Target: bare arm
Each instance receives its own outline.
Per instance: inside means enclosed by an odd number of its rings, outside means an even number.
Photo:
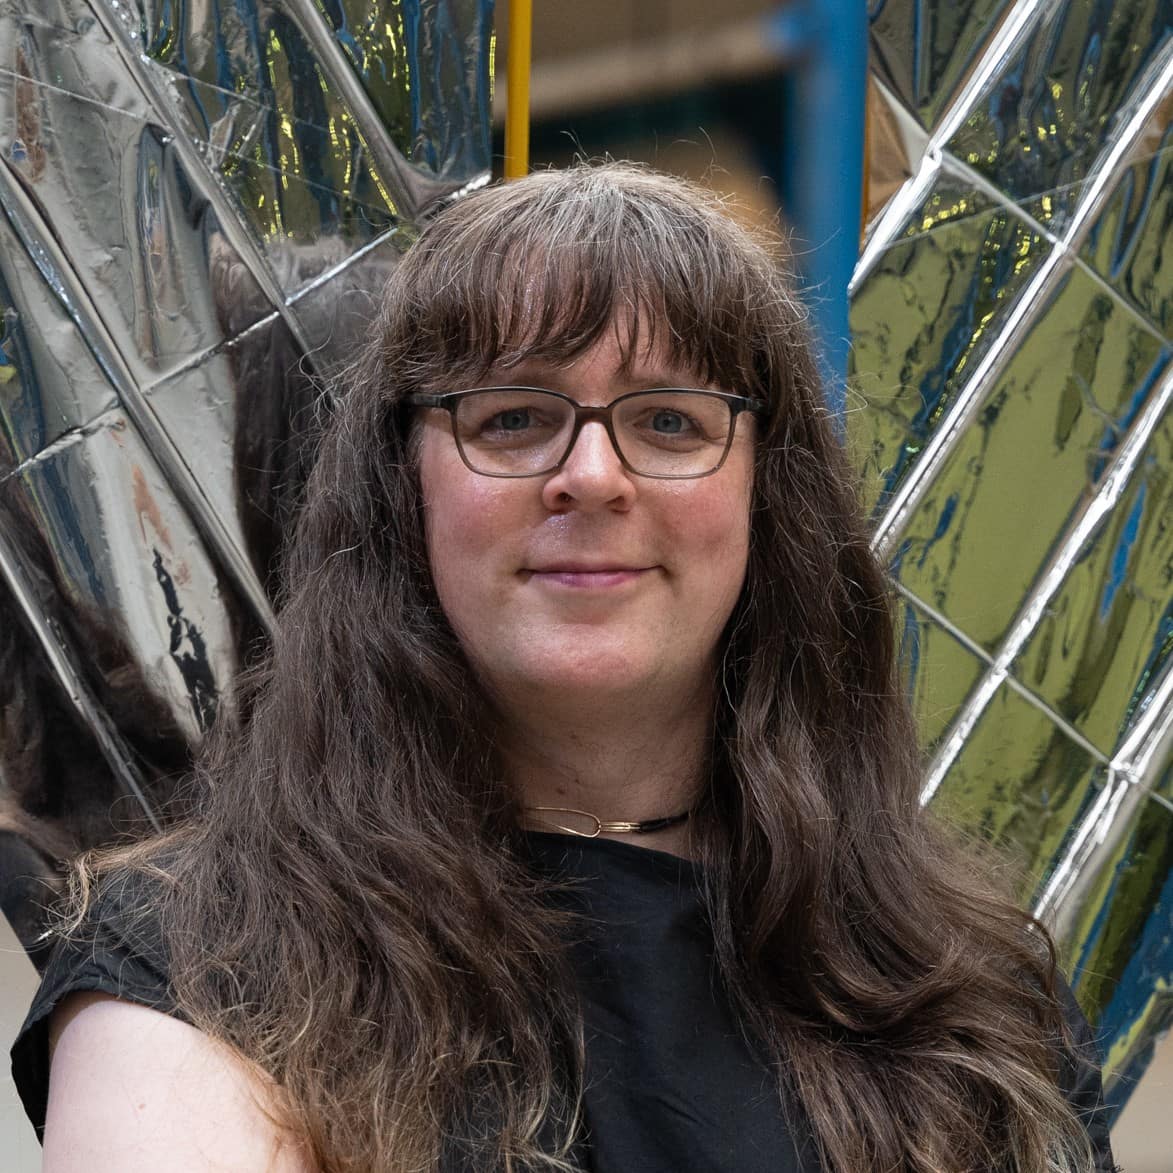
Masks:
[[[188,1024],[154,1010],[100,994],[75,994],[64,1001],[51,1018],[51,1074],[44,1143],[43,1173],[203,1173],[315,1173],[302,1150],[269,1119],[263,1107],[270,1101],[264,1080],[236,1056]]]

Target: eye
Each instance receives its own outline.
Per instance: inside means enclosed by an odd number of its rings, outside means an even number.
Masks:
[[[467,396],[460,404],[457,417],[458,430],[462,439],[481,444],[513,446],[545,441],[548,437],[558,432],[565,420],[566,413],[558,400],[544,392],[493,390]]]
[[[621,421],[624,430],[631,430],[647,443],[694,441],[707,435],[703,422],[690,413],[671,406],[648,406],[635,417]]]
[[[522,431],[532,425],[531,409],[519,407],[499,412],[486,420],[482,425],[484,429],[506,432],[513,432]]]
[[[680,412],[666,409],[658,409],[651,417],[649,422],[652,430],[661,435],[681,435],[693,426],[690,420]]]

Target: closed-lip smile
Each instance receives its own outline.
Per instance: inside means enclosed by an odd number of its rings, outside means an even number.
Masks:
[[[529,568],[531,573],[546,574],[581,574],[635,572],[651,568],[646,566],[629,565],[617,562],[605,563],[592,563],[568,560],[533,567]]]
[[[598,564],[574,561],[561,561],[527,569],[529,577],[550,585],[578,589],[597,589],[615,587],[635,580],[653,568],[649,566],[633,566],[620,563]]]

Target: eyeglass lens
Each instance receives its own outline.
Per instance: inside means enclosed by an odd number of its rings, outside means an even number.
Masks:
[[[495,475],[533,475],[556,468],[566,456],[574,431],[574,409],[570,403],[551,393],[525,388],[494,388],[461,397],[454,416],[456,437],[467,462],[474,470]],[[611,422],[621,457],[634,472],[654,476],[694,476],[712,472],[724,456],[733,416],[729,404],[719,397],[691,390],[660,390],[628,396],[616,402]]]

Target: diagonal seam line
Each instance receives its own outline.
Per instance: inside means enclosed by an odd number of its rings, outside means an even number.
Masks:
[[[101,0],[91,6],[113,44],[131,81],[137,86],[161,124],[172,136],[172,142],[192,185],[207,201],[216,215],[222,231],[265,295],[282,316],[301,349],[308,353],[308,342],[300,323],[287,307],[285,297],[273,273],[242,220],[238,209],[227,197],[216,176],[191,140],[173,116],[147,63],[128,41],[128,35],[121,25],[121,20],[110,11],[106,0]]]
[[[1087,177],[1037,192],[1026,197],[1012,198],[958,157],[946,152],[942,154],[942,170],[955,174],[986,194],[995,193],[998,202],[982,211],[942,222],[908,237],[895,238],[887,242],[880,250],[881,256],[914,240],[921,240],[1010,210],[1016,213],[1026,225],[1040,235],[1055,240],[1059,239],[1051,228],[1031,215],[1027,209],[1030,203],[1049,196],[1063,195],[1087,185]],[[1173,152],[1173,145],[1146,154],[1129,156],[1128,169],[1149,165]]]
[[[285,7],[314,53],[327,82],[335,89],[354,120],[357,129],[372,157],[373,162],[385,181],[398,187],[400,199],[389,201],[394,209],[405,209],[409,218],[418,219],[421,209],[415,200],[409,175],[409,164],[394,144],[386,127],[374,111],[364,88],[334,35],[326,32],[321,7],[313,0],[285,0]]]
[[[148,397],[151,393],[226,351],[230,347],[260,330],[271,326],[283,316],[275,309],[271,309],[268,313],[244,328],[230,338],[223,339],[212,346],[188,356],[180,364],[142,386],[143,394]]]
[[[970,652],[989,667],[993,667],[994,661],[988,652],[953,621],[931,604],[925,601],[909,588],[897,580],[892,580],[896,591],[931,618],[966,648]]]
[[[28,81],[37,86],[127,118],[145,127],[151,125],[151,120],[148,116],[123,109],[28,76],[0,67],[0,75],[14,78],[20,81]],[[346,194],[346,198],[357,207],[394,216],[394,212],[386,206],[360,200],[350,193],[342,193],[338,188],[311,180],[294,171],[286,171],[270,163],[258,164],[269,174],[280,177],[294,179],[311,190],[339,194]],[[257,160],[251,156],[219,147],[208,139],[192,135],[189,141],[223,158],[241,161],[252,166],[258,166]],[[300,126],[307,126],[326,133],[326,129],[315,123],[295,118],[293,122]],[[254,103],[254,109],[260,112],[277,113],[276,108]]]
[[[1151,756],[1161,744],[1165,736],[1173,725],[1173,661],[1164,670],[1152,696],[1148,709],[1137,721],[1117,752],[1117,757],[1124,768],[1139,772],[1145,769]]]
[[[1045,572],[1039,587],[1027,597],[994,659],[990,672],[963,707],[950,736],[931,764],[922,793],[922,801],[927,801],[936,791],[960,750],[963,741],[989,703],[998,685],[1008,677],[1010,665],[1037,626],[1046,605],[1062,584],[1080,551],[1102,525],[1125,490],[1146,443],[1162,418],[1173,396],[1173,367],[1172,363],[1158,388],[1154,392],[1129,431],[1104,475],[1100,490],[1088,501],[1075,525],[1071,527]]]
[[[1042,697],[1006,672],[1000,679],[1013,689],[1034,707],[1040,710],[1074,742],[1103,764],[1109,764],[1109,756],[1088,739]],[[894,586],[898,593],[924,613],[960,643],[989,670],[996,668],[994,658],[949,618],[899,582],[895,582]]]
[[[1126,170],[1135,165],[1130,153],[1155,111],[1165,100],[1173,85],[1173,37],[1165,43],[1164,49],[1133,83],[1129,95],[1139,92],[1144,95],[1132,111],[1126,123],[1099,153],[1085,181],[1088,194],[1078,202],[1064,234],[1065,243],[1071,244],[1081,237],[1087,224],[1097,215],[1115,187],[1114,181]]]
[[[1132,797],[1134,801],[1143,796],[1126,774],[1110,769],[1102,789],[1076,828],[1067,848],[1056,865],[1043,891],[1033,904],[1032,913],[1038,919],[1053,915],[1066,899],[1081,875],[1086,874],[1086,865],[1098,845],[1102,844],[1117,821],[1125,799]]]
[[[971,112],[975,100],[984,93],[1008,58],[1035,30],[1049,13],[1062,7],[1066,0],[1023,0],[1011,12],[994,33],[979,61],[953,99],[943,112],[930,138],[931,145],[941,148],[955,135]]]
[[[1173,82],[1173,39],[1167,50],[1137,82],[1152,75],[1160,82],[1137,107],[1117,138],[1099,155],[1088,179],[1089,196],[1075,208],[1071,224],[1050,252],[1037,273],[1023,289],[1007,317],[1005,326],[966,382],[893,499],[877,527],[872,544],[883,556],[889,555],[896,536],[933,481],[970,420],[991,392],[1023,333],[1042,312],[1045,297],[1077,260],[1077,240],[1109,194],[1113,178],[1131,164],[1127,152],[1142,134],[1153,109],[1162,101],[1165,92]]]
[[[1168,363],[1163,378],[1129,430],[1104,474],[1100,489],[1085,505],[1074,526],[1068,531],[1038,587],[1028,595],[1014,624],[997,653],[996,664],[1008,668],[1037,627],[1047,604],[1061,586],[1080,552],[1103,525],[1126,490],[1146,445],[1173,401],[1173,363]]]
[[[22,475],[30,469],[99,431],[107,417],[118,413],[120,409],[116,396],[109,405],[82,423],[71,426],[55,437],[36,452],[20,461],[0,477],[0,486]]]
[[[0,203],[27,252],[38,252],[41,260],[33,259],[43,279],[52,286],[47,266],[61,287],[53,290],[118,397],[122,407],[167,477],[175,494],[190,513],[198,529],[263,625],[272,628],[272,608],[247,558],[207,498],[200,483],[150,406],[84,285],[39,214],[39,210],[6,165],[0,164]]]
[[[310,119],[299,117],[289,118],[288,113],[277,107],[256,99],[251,94],[241,93],[182,73],[172,73],[178,83],[193,82],[212,93],[228,99],[235,105],[249,108],[250,112],[288,118],[289,123],[297,127],[307,127],[325,135],[329,135],[329,127]],[[6,75],[72,99],[107,110],[141,122],[149,121],[148,117],[122,107],[111,105],[91,96],[0,65],[0,75]],[[208,138],[193,135],[192,140],[213,150],[217,148]]]
[[[1092,742],[1067,719],[1060,714],[1042,697],[1020,681],[1008,669],[1002,679],[1007,686],[1024,700],[1045,714],[1053,724],[1063,732],[1068,739],[1081,748],[1098,763],[1105,766],[1111,765],[1110,755]]]
[[[39,78],[35,78],[0,65],[0,76],[14,79],[18,82],[27,82],[41,89],[83,102],[99,109],[115,113],[141,123],[147,123],[147,118],[98,99],[83,95]]]
[[[214,345],[188,357],[179,365],[143,386],[143,393],[148,396],[153,392],[215,357],[258,331],[271,327],[281,316],[275,308],[250,324],[231,337],[222,339]],[[291,307],[296,306],[301,299],[344,272],[374,250],[389,242],[402,233],[403,229],[397,227],[389,229],[354,252],[338,264],[330,267],[306,284],[288,299],[287,304]]]
[[[992,35],[971,74],[943,113],[936,129],[931,133],[917,174],[911,177],[891,199],[889,209],[900,200],[906,188],[914,192],[923,182],[926,160],[940,158],[943,143],[947,143],[968,114],[973,101],[991,81],[998,69],[1020,40],[1028,36],[1050,7],[1057,7],[1060,0],[1025,0],[1010,11]],[[900,225],[886,215],[886,208],[874,237],[870,237],[852,283],[853,288],[864,280],[879,256],[889,245]]]
[[[7,536],[0,527],[0,579],[5,583],[30,626],[68,700],[96,741],[120,788],[137,801],[155,831],[160,831],[162,827],[134,761],[133,753],[96,701],[82,675],[72,661],[67,645],[59,636],[56,625],[36,603],[36,592],[25,573],[21,558],[10,546]]]
[[[1059,244],[1048,252],[1039,269],[1023,289],[1008,312],[1004,325],[963,386],[925,446],[921,456],[892,498],[873,535],[872,546],[883,561],[890,558],[895,543],[908,517],[917,506],[973,417],[990,394],[1006,363],[1024,334],[1044,311],[1046,294],[1070,266],[1070,253]]]
[[[398,226],[389,229],[365,244],[338,263],[324,270],[291,296],[288,300],[289,306],[294,306],[307,295],[315,291],[325,284],[344,272],[363,258],[384,244],[389,242],[404,232],[404,227]]]

